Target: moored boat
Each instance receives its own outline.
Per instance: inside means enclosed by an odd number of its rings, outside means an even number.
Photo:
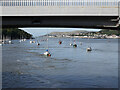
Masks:
[[[48,50],[48,48],[45,53],[44,51],[44,55],[47,56],[51,56],[51,55]]]
[[[88,50],[86,51],[92,51],[92,48],[90,47],[86,49]]]

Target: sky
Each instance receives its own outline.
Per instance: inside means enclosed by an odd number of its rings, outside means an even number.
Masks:
[[[47,33],[56,32],[66,32],[80,30],[93,31],[99,31],[102,29],[92,29],[78,28],[19,28],[31,34],[35,37],[47,34]]]

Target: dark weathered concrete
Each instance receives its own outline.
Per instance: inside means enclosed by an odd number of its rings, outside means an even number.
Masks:
[[[3,16],[2,19],[2,23],[3,27],[70,27],[74,28],[72,27],[77,28],[99,28],[104,29],[102,28],[113,29],[118,29],[118,24],[119,20],[118,16]]]

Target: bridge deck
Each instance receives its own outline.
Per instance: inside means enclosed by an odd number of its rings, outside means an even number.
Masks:
[[[98,1],[100,0],[94,0],[94,2],[89,2],[92,0],[1,0],[0,3],[0,16],[70,16],[74,15],[75,16],[118,16],[118,5],[119,7],[118,1],[120,0],[111,0],[111,2],[104,0]]]
[[[120,3],[117,2],[120,0],[110,0],[113,2],[109,2],[109,0],[103,0],[102,1],[98,0],[94,0],[94,2],[90,2],[92,0],[1,0],[0,3],[0,16],[4,17],[2,21],[3,27],[31,27],[29,26],[36,27],[75,27],[99,28],[114,28],[114,29],[118,28],[120,23],[119,17],[120,7],[119,9]],[[89,2],[85,2],[88,1],[90,1]],[[9,16],[11,17],[8,17]],[[16,16],[18,17],[15,17]],[[53,16],[55,17],[52,17]]]
[[[17,6],[13,7],[2,7],[1,11],[2,10],[1,12],[0,10],[0,15],[3,16],[74,16],[72,15],[77,16],[118,16],[118,8],[114,7],[114,8],[109,7],[109,8],[92,7],[56,7],[58,6],[54,7],[42,7],[36,6],[32,7],[30,6],[24,7],[26,6],[20,7]]]

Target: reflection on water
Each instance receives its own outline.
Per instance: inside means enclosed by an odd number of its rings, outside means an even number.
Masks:
[[[42,54],[45,52],[47,46],[47,42],[46,41],[42,41],[40,42],[40,46],[38,46],[34,43],[30,44],[28,40],[24,42],[19,43],[17,39],[12,42],[15,44],[9,44],[3,45],[3,88],[55,88],[117,88],[118,86],[118,44],[118,40],[116,39],[109,39],[112,42],[108,42],[108,39],[91,39],[90,39],[88,43],[88,39],[76,39],[76,42],[78,46],[77,48],[73,48],[73,47],[69,45],[71,40],[68,38],[62,38],[61,40],[63,41],[61,45],[59,45],[58,41],[60,40],[56,38],[50,38],[49,41],[49,50],[52,55],[51,57],[46,57]],[[89,46],[93,47],[92,48],[92,52],[86,52],[86,48]],[[40,40],[42,38],[40,38],[36,40]],[[82,45],[80,45],[80,42],[82,42]]]

